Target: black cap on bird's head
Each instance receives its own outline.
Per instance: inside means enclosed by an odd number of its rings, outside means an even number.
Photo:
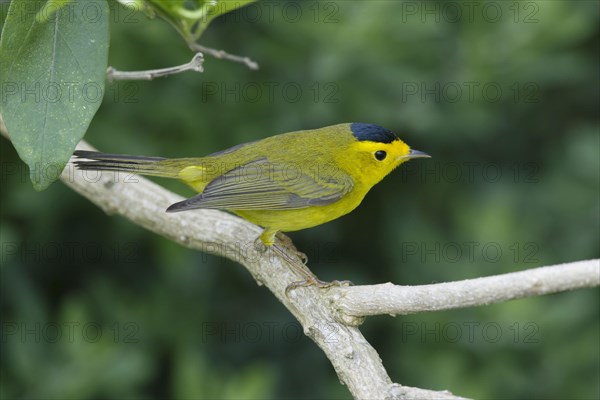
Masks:
[[[362,123],[351,123],[350,128],[355,138],[359,141],[369,141],[383,143],[390,143],[399,139],[396,135],[390,131],[380,126],[374,124]]]

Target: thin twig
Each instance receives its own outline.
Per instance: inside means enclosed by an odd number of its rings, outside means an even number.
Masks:
[[[565,291],[580,288],[600,286],[600,259],[588,260],[531,269],[507,274],[460,281],[418,286],[400,286],[389,283],[383,284],[332,288],[327,295],[340,314],[339,319],[343,321],[353,321],[361,317],[376,315],[404,315],[413,313],[461,308],[491,304],[509,300]]]
[[[114,68],[109,66],[107,70],[107,78],[109,82],[117,80],[152,80],[159,77],[163,77],[189,71],[203,72],[203,66],[204,58],[202,52],[197,52],[190,62],[177,66],[159,69],[140,71],[119,71]]]
[[[227,53],[223,50],[218,50],[204,46],[194,42],[188,44],[192,51],[198,51],[203,52],[212,56],[219,59],[224,59],[244,64],[249,68],[253,70],[258,70],[259,68],[258,63],[247,57],[239,56]]]

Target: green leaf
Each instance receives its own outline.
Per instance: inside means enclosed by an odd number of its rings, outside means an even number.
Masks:
[[[197,41],[213,19],[219,16],[256,1],[257,0],[152,0],[148,0],[148,3],[155,9],[156,13],[169,22],[179,31],[186,41],[191,42]]]
[[[36,0],[20,0],[11,2],[0,40],[0,110],[12,141],[21,159],[29,166],[31,179],[36,190],[43,190],[58,178],[75,147],[86,131],[89,124],[102,101],[107,63],[109,10],[106,0],[75,0],[64,4],[43,22],[38,22],[36,17],[46,3]]]
[[[48,0],[36,14],[36,22],[45,22],[49,20],[59,9],[63,7],[68,3],[73,0]]]

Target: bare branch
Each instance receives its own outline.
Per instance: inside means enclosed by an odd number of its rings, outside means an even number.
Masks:
[[[452,282],[418,286],[400,286],[389,283],[375,285],[332,288],[327,295],[340,314],[339,318],[343,321],[353,321],[360,317],[385,314],[402,315],[427,311],[433,311],[484,305],[515,299],[587,287],[600,286],[600,259],[588,260],[537,268],[523,271],[488,277]]]
[[[140,71],[119,71],[109,65],[107,72],[107,78],[109,82],[117,80],[152,80],[159,77],[163,77],[189,71],[203,72],[203,66],[204,58],[202,52],[197,52],[190,62],[177,66],[159,69]]]
[[[249,68],[253,70],[259,70],[259,64],[247,57],[239,56],[227,53],[223,50],[218,50],[204,46],[194,42],[188,44],[192,51],[198,51],[203,52],[212,56],[219,59],[224,59],[244,64]]]

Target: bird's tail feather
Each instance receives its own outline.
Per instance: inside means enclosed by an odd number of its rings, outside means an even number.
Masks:
[[[137,174],[173,178],[177,178],[182,167],[171,160],[159,157],[151,157],[111,154],[92,151],[81,151],[79,150],[74,152],[74,156],[78,158],[74,163],[78,169],[83,170],[110,171],[117,171],[128,172]]]

